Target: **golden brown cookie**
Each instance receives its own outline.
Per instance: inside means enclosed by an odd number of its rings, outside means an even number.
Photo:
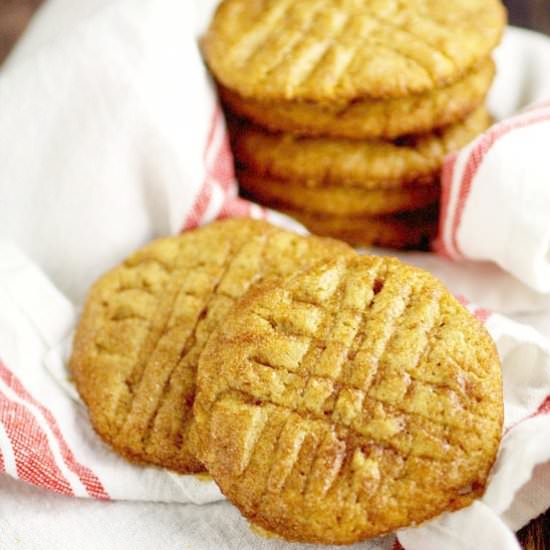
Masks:
[[[262,100],[293,100],[323,102],[358,99],[367,96],[377,98],[401,97],[426,92],[457,81],[487,57],[499,41],[506,19],[505,9],[499,0],[457,0],[451,3],[438,0],[410,0],[403,2],[391,0],[224,0],[218,8],[203,41],[203,51],[214,76],[226,87],[246,97]]]
[[[460,509],[482,495],[499,446],[503,419],[503,400],[500,366],[494,343],[482,325],[429,273],[391,258],[360,256],[327,261],[280,284],[253,290],[242,299],[211,338],[199,363],[197,399],[194,407],[198,454],[223,492],[251,522],[290,540],[330,544],[351,543],[425,521],[443,512]]]
[[[483,106],[470,115],[463,121],[428,134],[403,138],[394,142],[297,137],[290,134],[270,133],[256,126],[246,125],[236,125],[231,128],[234,151],[238,164],[255,174],[272,178],[300,182],[311,187],[334,185],[372,189],[383,189],[399,187],[411,183],[433,185],[434,176],[438,175],[446,155],[466,145],[490,125],[490,117]]]
[[[400,188],[366,190],[359,188],[344,187],[335,185],[318,188],[311,188],[303,185],[276,179],[254,175],[246,171],[239,171],[238,178],[241,189],[248,197],[264,205],[277,209],[289,208],[311,213],[326,214],[338,216],[361,216],[393,214],[404,211],[421,209],[437,203],[439,199],[440,189],[437,177],[431,185],[407,186]]]
[[[270,102],[244,98],[221,85],[220,92],[222,99],[231,111],[273,131],[282,131],[302,135],[357,139],[368,139],[379,138],[391,140],[403,135],[425,133],[437,128],[458,122],[479,106],[483,101],[493,80],[495,70],[493,60],[487,59],[477,68],[455,83],[431,92],[396,99],[382,100],[367,99],[348,102],[321,103],[290,101]]]
[[[438,223],[438,207],[434,206],[428,208],[391,215],[375,216],[360,216],[356,217],[309,213],[300,210],[285,208],[282,212],[297,220],[315,234],[340,239],[354,246],[363,247],[376,246],[400,249],[407,249],[428,250],[430,243],[436,236]]]
[[[353,252],[345,244],[327,239],[302,237],[259,221],[231,220],[211,224],[206,227],[156,241],[133,254],[120,265],[100,279],[91,289],[75,336],[70,368],[78,389],[89,410],[90,418],[97,433],[123,456],[135,461],[154,464],[187,473],[204,471],[203,467],[189,450],[187,438],[195,392],[195,377],[198,360],[209,335],[240,296],[252,285],[265,278],[287,275],[320,259]]]

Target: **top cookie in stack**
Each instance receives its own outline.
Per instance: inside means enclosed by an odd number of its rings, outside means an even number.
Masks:
[[[489,56],[499,40],[506,20],[505,10],[499,0],[407,0],[223,0],[202,43],[206,59],[219,84],[221,96],[228,109],[242,119],[231,126],[241,187],[254,199],[290,213],[316,232],[341,237],[355,244],[375,244],[409,247],[421,246],[434,232],[438,198],[439,174],[445,155],[467,144],[490,123],[483,104],[494,75],[494,65]],[[285,171],[277,170],[284,163]]]

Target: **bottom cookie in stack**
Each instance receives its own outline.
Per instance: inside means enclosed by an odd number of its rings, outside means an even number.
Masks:
[[[320,236],[329,236],[343,240],[354,246],[376,246],[403,249],[428,250],[430,243],[436,236],[438,223],[438,207],[437,203],[427,208],[402,212],[395,214],[371,216],[345,216],[325,214],[318,214],[288,209],[281,211],[298,221],[313,233]]]
[[[249,198],[283,212],[297,220],[315,234],[335,237],[357,246],[376,245],[404,249],[411,248],[425,250],[436,235],[439,192],[439,184],[410,186],[399,189],[377,190],[347,189],[336,187],[329,187],[313,189],[276,180],[258,177],[242,170],[238,175],[241,186]]]
[[[435,235],[440,188],[440,172],[445,156],[467,144],[488,127],[491,119],[483,106],[460,122],[424,135],[402,137],[395,141],[357,140],[300,137],[283,133],[275,134],[246,123],[232,126],[232,139],[238,167],[238,177],[242,192],[248,197],[262,204],[282,211],[295,218],[315,233],[339,238],[355,245],[375,245],[402,248],[426,248],[431,238]]]

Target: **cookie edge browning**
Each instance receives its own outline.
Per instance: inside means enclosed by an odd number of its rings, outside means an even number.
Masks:
[[[346,538],[333,539],[326,537],[304,536],[303,531],[295,529],[292,522],[278,519],[274,521],[258,512],[257,507],[249,508],[239,500],[239,495],[232,492],[232,486],[226,487],[215,474],[211,474],[223,493],[239,510],[248,521],[291,542],[343,545],[357,543],[367,539],[385,535],[401,528],[421,525],[446,512],[456,511],[466,507],[484,494],[491,475],[491,471],[496,461],[502,437],[504,417],[503,385],[500,359],[496,345],[484,325],[455,298],[442,283],[427,271],[412,265],[406,264],[393,257],[383,257],[384,261],[397,263],[404,266],[408,269],[428,275],[449,297],[457,308],[467,313],[468,318],[476,324],[479,330],[478,346],[482,344],[491,357],[487,362],[493,363],[495,369],[491,385],[494,395],[498,394],[496,401],[500,406],[495,421],[495,432],[492,436],[485,455],[486,459],[479,469],[481,473],[479,477],[484,479],[483,484],[476,484],[468,494],[462,495],[457,492],[450,494],[446,507],[425,514],[406,523],[394,525],[384,530],[374,532],[368,531]],[[202,398],[198,395],[194,405],[195,427],[195,451],[202,461],[209,467],[208,435],[207,430],[209,412],[202,407]],[[202,394],[201,387],[207,383],[208,376],[204,376],[208,369],[203,365],[207,362],[218,363],[223,360],[223,354],[225,339],[222,327],[213,333],[201,358],[198,377],[198,394]],[[274,291],[276,286],[267,286],[252,289],[239,301],[239,308],[234,308],[226,319],[225,327],[236,323],[259,298]],[[355,261],[340,258],[322,262],[301,273],[312,272],[320,266],[336,265],[340,262]],[[330,525],[325,527],[330,533]],[[299,274],[290,279],[296,279]]]
[[[242,97],[236,92],[219,84],[218,91],[222,101],[228,110],[273,132],[287,132],[308,137],[327,137],[349,139],[378,139],[393,140],[404,135],[426,133],[458,122],[466,117],[482,104],[488,93],[494,78],[496,70],[494,61],[490,58],[482,62],[481,67],[457,82],[425,94],[414,95],[410,97],[386,100],[376,100],[368,99],[352,101],[347,103],[319,104],[308,102],[261,101]]]
[[[109,393],[105,387],[98,388],[98,384],[94,383],[93,344],[95,340],[102,317],[99,305],[104,289],[128,263],[138,256],[152,253],[164,243],[174,242],[186,235],[201,229],[201,227],[196,227],[181,234],[157,238],[134,250],[123,258],[120,263],[99,277],[89,289],[73,338],[72,352],[68,364],[68,369],[72,380],[87,410],[87,416],[94,430],[101,440],[109,446],[112,451],[132,463],[143,466],[151,466],[170,469],[181,474],[191,475],[206,472],[204,465],[189,453],[189,463],[182,467],[180,463],[163,464],[154,460],[146,452],[138,453],[131,451],[128,446],[121,443],[118,436],[119,432],[113,425],[113,419],[105,411],[105,392]],[[234,220],[222,220],[221,223],[232,223]],[[250,220],[250,222],[264,224],[259,220]]]
[[[311,188],[333,186],[378,190],[398,188],[408,185],[429,185],[438,177],[446,155],[465,146],[487,129],[491,123],[491,117],[483,105],[471,113],[463,120],[430,133],[404,137],[397,143],[378,140],[359,141],[344,139],[299,137],[286,133],[272,133],[257,126],[240,121],[230,120],[228,126],[236,162],[239,168],[255,175],[300,183]]]
[[[404,212],[395,215],[377,216],[361,216],[353,218],[348,216],[332,216],[321,214],[314,214],[294,209],[286,208],[281,211],[296,220],[317,235],[339,239],[355,247],[367,247],[376,246],[387,247],[404,250],[414,249],[427,250],[430,244],[437,234],[438,228],[438,209],[436,205],[435,207]]]
[[[94,371],[93,356],[94,342],[99,331],[98,327],[102,318],[99,305],[104,289],[117,275],[127,262],[138,254],[151,250],[165,242],[178,238],[173,236],[156,239],[140,248],[136,249],[128,255],[117,265],[99,277],[88,290],[82,311],[73,338],[71,355],[68,364],[70,376],[87,410],[87,416],[94,430],[103,442],[107,443],[114,452],[133,463],[143,465],[150,464],[138,454],[130,452],[126,446],[120,445],[117,439],[117,432],[113,425],[113,420],[104,410],[106,396],[104,392],[109,393],[106,387],[100,387],[98,392],[98,385],[94,381]]]
[[[364,216],[380,216],[396,214],[407,211],[425,209],[438,203],[440,196],[439,178],[434,178],[433,183],[415,186],[410,185],[400,188],[378,189],[368,189],[334,186],[321,187],[313,189],[293,182],[255,175],[243,170],[236,173],[241,191],[258,203],[280,210],[291,209],[305,212],[312,215],[330,215],[354,218]]]
[[[114,452],[133,463],[145,466],[152,466],[168,469],[184,475],[200,474],[206,471],[204,465],[186,448],[187,461],[183,467],[179,458],[157,460],[145,451],[138,453],[133,452],[118,439],[118,432],[113,425],[113,419],[104,411],[105,399],[108,395],[108,388],[100,387],[98,392],[98,385],[95,381],[92,350],[102,316],[98,305],[105,287],[127,263],[137,256],[145,254],[166,242],[174,241],[215,224],[229,227],[236,224],[244,224],[266,230],[290,233],[295,232],[273,225],[266,221],[249,218],[231,218],[229,219],[215,220],[203,226],[196,227],[181,234],[155,239],[126,256],[119,264],[99,277],[89,290],[73,338],[72,351],[67,366],[71,378],[87,410],[87,415],[95,432]],[[304,239],[313,239],[334,248],[334,253],[355,255],[353,249],[343,241],[315,235],[298,235]],[[260,287],[275,278],[270,277],[256,285]]]

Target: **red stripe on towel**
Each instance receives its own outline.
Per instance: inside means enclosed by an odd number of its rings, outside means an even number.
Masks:
[[[33,405],[39,410],[55,438],[61,454],[66,465],[70,471],[77,475],[91,497],[99,499],[105,500],[110,498],[99,479],[91,469],[78,462],[63,436],[58,424],[50,410],[33,398],[16,376],[0,360],[0,377],[16,394],[21,399]]]
[[[12,447],[15,460],[18,478],[37,486],[69,496],[75,496],[69,483],[65,478],[56,462],[46,435],[31,412],[24,406],[9,399],[4,393],[0,392],[0,421],[3,425]]]
[[[533,416],[537,416],[541,415],[550,414],[550,395],[549,395],[536,411]]]
[[[206,166],[206,173],[205,178],[183,226],[182,230],[186,230],[198,226],[203,216],[209,205],[212,193],[211,187],[212,183],[210,172],[210,167]],[[213,113],[205,149],[203,155],[203,160],[206,165],[214,139],[218,126],[222,123],[221,116],[221,109],[217,105]]]
[[[451,233],[451,242],[446,244],[447,249],[451,249],[452,253],[454,257],[465,257],[458,242],[458,233],[461,225],[465,207],[470,196],[474,179],[478,172],[481,163],[497,141],[514,130],[524,128],[550,119],[550,113],[539,113],[534,116],[528,113],[508,122],[503,122],[487,132],[478,142],[472,150],[465,168],[460,184]]]
[[[439,234],[433,245],[434,251],[440,255],[446,257],[450,257],[450,253],[447,247],[444,235],[446,224],[447,226],[450,210],[450,198],[454,174],[458,155],[454,153],[447,158],[442,171],[441,180],[441,201],[439,227]]]

